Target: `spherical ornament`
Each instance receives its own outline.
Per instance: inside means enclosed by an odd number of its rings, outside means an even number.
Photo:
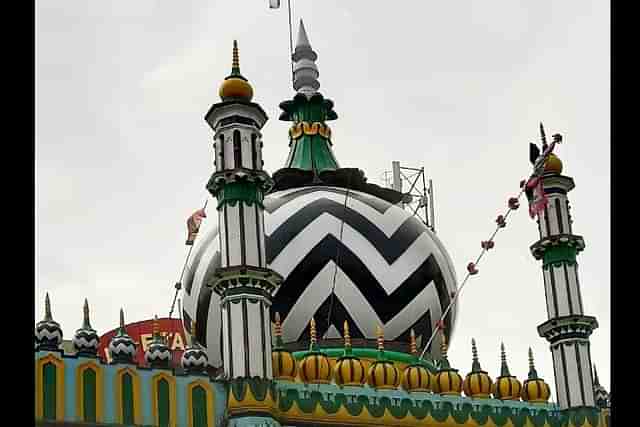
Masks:
[[[339,331],[348,313],[351,318],[351,336],[355,339],[375,340],[374,325],[382,320],[387,341],[406,345],[411,327],[415,325],[418,338],[427,339],[440,316],[451,300],[451,293],[456,290],[456,279],[454,266],[441,242],[422,222],[403,209],[377,197],[350,189],[345,210],[345,188],[318,186],[289,189],[270,194],[265,197],[264,227],[266,235],[266,265],[285,278],[275,292],[272,313],[279,312],[282,316],[283,341],[285,345],[304,339],[304,328],[312,316],[327,318],[332,292],[334,265],[338,265],[334,291],[331,329]],[[206,285],[221,262],[217,229],[198,236],[183,282],[184,323],[198,318],[197,340],[206,350],[212,366],[221,367],[221,317],[219,296]],[[455,323],[457,304],[447,316],[447,334]],[[435,346],[430,356],[439,357],[439,349]],[[318,336],[325,336],[327,326],[323,326]],[[340,227],[344,219],[343,235],[340,243]],[[339,332],[332,336],[326,338],[339,338]]]
[[[113,363],[124,363],[135,364],[136,344],[132,338],[126,333],[123,310],[121,308],[120,313],[120,327],[109,343],[108,347]]]
[[[245,101],[251,101],[253,94],[252,86],[244,79],[237,77],[231,77],[224,80],[221,85],[219,91],[219,95],[223,101],[234,99],[239,99]]]
[[[561,174],[563,167],[562,161],[554,154],[550,153],[547,157],[544,164],[544,173],[552,173]]]
[[[470,372],[465,378],[463,384],[463,390],[466,396],[474,398],[489,398],[492,390],[492,380],[486,371]]]
[[[427,392],[432,390],[434,381],[433,377],[426,367],[419,363],[415,363],[406,367],[403,372],[402,387],[409,392]]]
[[[36,348],[39,350],[57,350],[62,342],[63,338],[63,332],[58,322],[54,321],[52,317],[50,301],[48,292],[45,297],[45,315],[44,319],[36,324],[35,333]]]
[[[144,355],[145,360],[150,366],[155,367],[168,368],[170,364],[172,356],[171,352],[165,341],[160,334],[157,316],[153,320],[153,340],[147,349]]]
[[[181,359],[181,366],[189,373],[205,373],[208,365],[208,358],[206,352],[202,349],[197,346],[187,348],[183,353]]]
[[[301,380],[306,383],[315,383],[326,384],[331,381],[333,374],[328,357],[324,353],[317,351],[313,351],[306,354],[300,363],[299,372]]]
[[[363,385],[366,381],[367,377],[364,365],[358,357],[351,355],[344,355],[337,360],[334,370],[334,378],[337,385],[344,386],[358,386]]]
[[[502,400],[519,400],[521,395],[522,387],[521,383],[516,377],[512,376],[501,376],[496,378],[495,382],[492,387],[492,393],[494,398]]]
[[[523,401],[526,401],[530,403],[547,403],[551,395],[551,391],[549,386],[544,380],[537,378],[533,379],[525,380],[522,387],[521,397]]]
[[[375,361],[369,368],[367,377],[367,381],[370,386],[377,389],[396,389],[399,385],[401,380],[399,371],[393,362],[384,359]]]
[[[89,309],[88,302],[85,298],[84,309],[84,318],[82,327],[75,332],[72,342],[77,354],[81,356],[96,356],[99,345],[99,337],[96,331],[91,327],[89,317]]]
[[[274,349],[272,352],[272,366],[274,379],[290,381],[294,381],[297,373],[297,362],[292,353],[284,349]]]
[[[456,369],[446,368],[438,371],[439,372],[435,375],[434,388],[434,392],[443,395],[451,395],[458,396],[461,394],[462,390],[463,379]]]

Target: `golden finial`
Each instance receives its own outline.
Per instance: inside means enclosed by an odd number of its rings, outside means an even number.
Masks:
[[[410,351],[412,355],[417,356],[418,352],[416,338],[414,329],[412,328],[410,332]]]
[[[447,348],[448,350],[446,336],[444,332],[444,328],[440,328],[441,342],[441,348],[442,358],[445,359],[447,358]]]
[[[530,369],[534,369],[534,362],[533,353],[531,348],[530,346],[528,350],[529,362],[529,367]]]
[[[378,324],[376,328],[377,338],[377,342],[378,350],[384,350],[384,333],[382,327]]]
[[[153,337],[155,338],[159,336],[160,329],[159,328],[158,318],[157,315],[154,315],[154,317],[152,325],[152,329]]]
[[[239,62],[239,57],[237,40],[233,40],[233,51],[232,68],[232,72],[237,72],[239,75],[240,71]]]
[[[345,347],[351,347],[351,339],[349,331],[349,328],[347,320],[345,320],[343,326],[344,333]]]
[[[310,323],[310,341],[312,346],[314,346],[317,342],[316,327],[316,323],[314,317],[312,317]]]
[[[279,312],[276,312],[275,315],[275,330],[274,332],[276,337],[281,337],[282,335],[282,329],[280,316]]]

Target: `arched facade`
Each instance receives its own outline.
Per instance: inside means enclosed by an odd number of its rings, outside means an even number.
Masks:
[[[79,365],[76,369],[76,412],[79,421],[88,422],[103,422],[104,418],[104,377],[102,367],[93,361],[89,361]]]

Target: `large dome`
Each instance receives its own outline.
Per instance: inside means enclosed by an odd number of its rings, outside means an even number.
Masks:
[[[376,338],[376,325],[383,325],[386,339],[400,346],[407,345],[411,328],[415,329],[418,340],[427,339],[456,288],[455,272],[452,263],[441,242],[423,223],[406,211],[386,201],[366,193],[349,190],[345,208],[346,188],[316,186],[291,189],[270,194],[264,199],[267,265],[283,276],[284,281],[275,294],[271,315],[278,311],[282,319],[283,342],[293,349],[299,349],[308,338],[308,323],[313,315],[316,319],[319,336],[329,340],[339,338],[344,320],[348,320],[355,345],[373,343]],[[197,339],[206,350],[211,364],[216,367],[221,366],[219,297],[205,285],[220,264],[218,233],[214,230],[201,236],[184,278],[183,313],[186,326],[196,321]],[[451,333],[455,318],[453,309],[446,323],[447,335]],[[331,307],[331,325],[326,321]],[[431,345],[434,356],[439,346]],[[342,242],[340,232],[343,219]]]

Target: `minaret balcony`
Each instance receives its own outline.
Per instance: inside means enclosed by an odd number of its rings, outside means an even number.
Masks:
[[[578,253],[585,249],[584,237],[571,234],[556,234],[541,239],[535,243],[529,248],[536,260],[542,259],[547,251],[552,248],[562,245],[575,248],[577,254]]]
[[[283,280],[282,276],[270,269],[248,266],[236,266],[221,268],[217,269],[208,285],[212,287],[214,291],[221,296],[227,297],[227,296],[248,294],[252,295],[270,297],[276,288]]]
[[[588,339],[592,332],[598,327],[598,323],[595,317],[582,315],[580,316],[571,315],[551,319],[538,326],[538,332],[540,336],[545,338],[552,344],[558,341],[571,338]]]

